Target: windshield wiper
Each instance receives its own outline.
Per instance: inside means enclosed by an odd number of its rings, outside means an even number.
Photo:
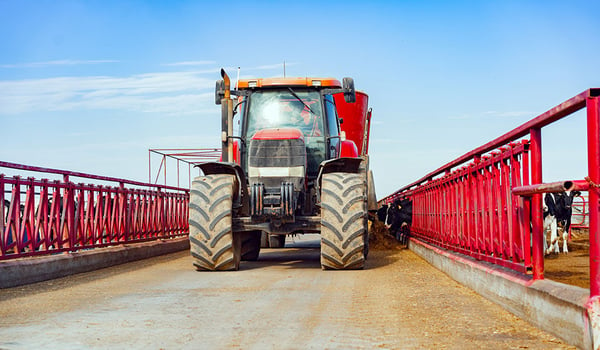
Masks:
[[[288,87],[288,89],[293,96],[294,97],[302,103],[313,115],[318,116],[316,112],[307,104],[291,89],[293,88]]]

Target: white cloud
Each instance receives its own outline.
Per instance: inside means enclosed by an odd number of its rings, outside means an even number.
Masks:
[[[203,113],[208,111],[207,106],[213,107],[214,82],[220,78],[216,69],[190,70],[191,71],[159,72],[132,75],[124,77],[106,76],[56,77],[52,78],[0,81],[0,115],[13,115],[32,112],[82,110],[120,110],[167,114],[178,114]],[[117,62],[106,60],[82,61],[70,60],[27,63],[10,65],[12,67],[85,64]],[[172,66],[187,66],[206,65],[214,63],[210,61],[185,61],[165,64]],[[280,69],[282,64],[256,66],[250,69],[259,70]],[[286,63],[286,65],[293,65],[296,63]]]
[[[111,109],[172,114],[191,113],[198,113],[213,97],[214,79],[203,77],[205,73],[215,73],[212,71],[192,71],[188,72],[166,72],[139,74],[126,77],[97,76],[77,77],[65,77],[10,81],[0,81],[0,114],[16,114],[37,111],[46,111],[88,109]]]
[[[39,62],[30,62],[11,64],[6,64],[0,65],[0,68],[36,68],[52,66],[77,65],[96,64],[111,63],[115,63],[120,61],[112,60],[72,60],[66,59],[64,60],[58,60]]]

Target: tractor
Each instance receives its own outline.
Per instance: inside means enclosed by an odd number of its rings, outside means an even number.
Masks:
[[[189,213],[189,232],[190,248],[194,266],[199,270],[239,270],[240,262],[257,260],[262,246],[283,247],[287,234],[321,233],[320,267],[330,270],[363,269],[368,252],[368,233],[367,222],[368,210],[376,208],[373,180],[368,164],[368,148],[370,109],[367,113],[367,95],[354,89],[354,79],[344,78],[342,84],[334,78],[280,78],[238,79],[237,85],[232,91],[229,77],[222,68],[222,78],[216,82],[215,103],[221,105],[222,125],[221,137],[222,153],[221,161],[199,164],[204,175],[194,178],[190,192]]]

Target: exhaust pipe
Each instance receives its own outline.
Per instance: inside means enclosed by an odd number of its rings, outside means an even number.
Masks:
[[[224,94],[221,100],[222,118],[222,162],[233,162],[233,150],[231,137],[233,133],[233,102],[230,97],[230,79],[224,69],[221,69],[221,75],[223,79]]]

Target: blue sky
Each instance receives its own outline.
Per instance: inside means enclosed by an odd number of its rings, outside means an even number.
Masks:
[[[214,83],[222,66],[235,78],[238,65],[244,78],[282,76],[284,60],[288,76],[314,76],[353,77],[357,88],[369,94],[373,115],[370,151],[378,198],[388,194],[461,155],[497,137],[588,88],[600,86],[600,75],[597,70],[600,53],[600,2],[596,1],[273,1],[227,1],[223,7],[214,1],[0,1],[0,160],[147,181],[149,148],[196,148],[219,147],[220,107],[214,104]],[[544,180],[582,179],[586,174],[584,113],[580,113],[543,130]]]

